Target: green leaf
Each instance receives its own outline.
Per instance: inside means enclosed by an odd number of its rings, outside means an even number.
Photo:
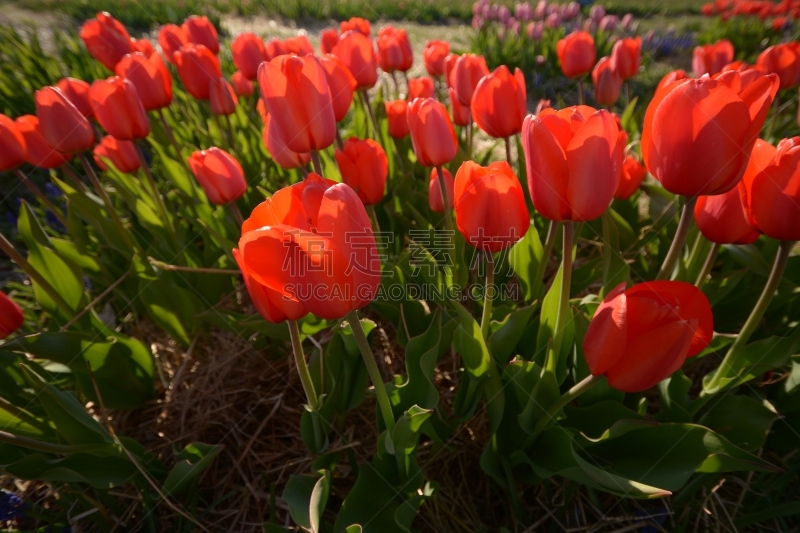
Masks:
[[[534,359],[539,365],[544,367],[550,344],[556,338],[556,325],[560,302],[563,270],[563,262],[542,303],[539,330],[537,336],[537,349]],[[562,332],[563,337],[559,354],[557,354],[556,377],[558,383],[562,383],[566,376],[566,364],[574,342],[574,325],[569,314]]]
[[[508,257],[510,263],[523,288],[525,302],[531,302],[538,298],[542,292],[542,280],[539,274],[540,266],[543,260],[544,250],[536,226],[532,223],[525,236],[510,249]]]
[[[755,451],[762,447],[766,440],[773,422],[778,419],[778,414],[764,403],[750,397],[727,394],[718,399],[714,398],[710,409],[702,416],[698,422],[726,438],[732,443],[747,451]]]
[[[600,295],[602,297],[621,283],[627,283],[630,277],[630,267],[621,255],[619,241],[619,231],[608,209],[602,216],[603,234],[603,283]]]
[[[415,405],[408,409],[397,422],[393,431],[391,441],[387,440],[387,446],[392,447],[388,452],[394,454],[411,455],[416,446],[421,426],[434,412]]]
[[[314,533],[319,533],[321,524],[321,517],[324,511],[330,491],[330,472],[325,470],[317,473],[298,475],[291,475],[283,493],[282,498],[287,502],[291,516],[296,524]]]
[[[487,342],[488,347],[499,365],[504,366],[516,355],[515,350],[529,324],[534,311],[535,311],[539,304],[535,302],[532,304],[515,310],[507,315],[499,327],[490,336]]]
[[[407,380],[403,383],[398,385],[390,384],[387,389],[394,408],[399,414],[415,405],[428,409],[433,409],[438,405],[439,397],[438,391],[434,384],[434,371],[437,361],[440,345],[442,321],[441,311],[437,310],[434,317],[429,326],[421,335],[411,338],[407,343],[405,352]],[[405,311],[400,319],[406,324]]]
[[[139,298],[156,324],[185,346],[189,345],[193,334],[197,326],[195,316],[208,308],[197,296],[182,287],[176,272],[162,270],[152,276],[143,272],[139,272]]]
[[[0,471],[6,474],[19,479],[63,483],[86,483],[96,488],[107,489],[122,485],[130,481],[138,475],[137,467],[124,456],[98,456],[93,454],[81,453],[72,454],[62,458],[55,458],[37,453],[27,455],[17,460],[9,461],[11,454],[2,453],[3,446],[0,446]]]
[[[185,447],[177,457],[178,461],[169,473],[163,485],[164,492],[168,495],[184,495],[198,482],[201,475],[208,467],[216,456],[225,448],[221,445],[211,445],[200,443],[191,443]]]
[[[645,420],[645,417],[616,401],[606,400],[584,407],[564,406],[565,419],[560,421],[561,426],[577,429],[587,437],[596,439],[601,437],[608,429],[621,420]]]

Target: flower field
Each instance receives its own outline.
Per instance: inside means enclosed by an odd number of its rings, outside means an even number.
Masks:
[[[800,1],[679,2],[658,12],[632,0],[589,5],[585,3],[375,3],[368,21],[356,1],[325,4],[231,2],[129,3],[36,0],[30,9],[59,9],[76,19],[50,28],[0,25],[0,529],[9,531],[353,533],[589,531],[593,532],[796,531],[800,526],[800,139],[800,26]],[[287,18],[324,20],[320,30],[228,31],[220,21],[234,11],[243,22],[258,9]],[[402,18],[450,22],[422,30]]]

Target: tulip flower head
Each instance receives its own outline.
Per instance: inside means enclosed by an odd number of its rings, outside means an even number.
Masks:
[[[241,71],[235,71],[231,77],[231,83],[237,96],[242,97],[251,96],[255,91],[255,87],[252,81],[247,78]]]
[[[78,153],[91,149],[95,140],[94,130],[86,118],[57,87],[45,87],[35,92],[36,111],[41,131],[48,143],[60,152],[71,153]]]
[[[782,43],[770,47],[763,51],[758,57],[756,68],[765,73],[773,73],[779,76],[781,90],[792,88],[797,86],[800,82],[800,43],[794,42]]]
[[[693,54],[693,60],[692,64],[694,73],[698,78],[705,74],[714,75],[720,73],[724,67],[733,61],[734,55],[734,48],[731,42],[726,39],[723,39],[715,43],[695,47]]]
[[[354,31],[350,31],[341,35],[338,42],[331,53],[338,57],[351,73],[357,82],[357,89],[368,89],[374,86],[377,81],[377,60],[375,55],[372,41],[361,33]]]
[[[137,52],[141,53],[147,57],[149,57],[155,54],[155,49],[152,44],[148,39],[135,39],[131,38],[131,46],[132,52]]]
[[[125,55],[133,51],[129,34],[123,25],[106,12],[96,14],[96,18],[88,20],[81,28],[80,36],[90,54],[110,70],[113,71],[118,61]]]
[[[386,72],[392,73],[399,70],[405,72],[409,70],[413,63],[413,53],[407,33],[405,29],[397,29],[387,24],[379,30],[376,42],[377,48],[377,58],[380,68]]]
[[[336,28],[332,28],[322,30],[320,37],[320,50],[322,54],[330,54],[337,43],[339,38],[339,34]]]
[[[458,99],[452,86],[449,90],[449,94],[452,116],[454,124],[461,126],[468,126],[472,121],[470,107],[462,104]]]
[[[162,51],[169,62],[176,65],[175,53],[190,42],[188,33],[183,27],[172,24],[166,24],[160,28],[157,40]]]
[[[662,77],[657,86],[655,92],[657,93],[663,88],[673,83],[687,78],[686,71],[678,69],[680,70],[675,70],[668,73]]]
[[[348,20],[340,22],[340,32],[343,34],[349,31],[354,31],[366,37],[371,37],[371,25],[369,21],[363,18],[357,17],[353,17]]]
[[[73,105],[88,119],[93,118],[93,111],[89,99],[89,94],[90,84],[82,80],[71,78],[63,78],[55,85]]]
[[[489,75],[489,71],[484,57],[473,54],[464,54],[457,59],[450,75],[452,88],[454,89],[457,97],[461,104],[467,106],[471,104],[473,94],[478,84],[484,76]]]
[[[450,46],[448,42],[439,40],[429,40],[426,44],[423,50],[423,59],[426,70],[430,76],[435,77],[441,76],[445,74],[444,63],[446,57],[450,52]]]
[[[634,38],[625,38],[621,39],[614,44],[611,55],[612,69],[624,80],[634,77],[638,72],[640,66],[641,56],[641,36]]]
[[[591,374],[596,376],[605,375],[610,386],[623,392],[639,392],[651,388],[680,368],[686,359],[699,353],[710,343],[713,332],[713,317],[708,299],[699,289],[688,283],[676,281],[654,281],[638,284],[626,290],[624,282],[608,293],[597,309],[586,333],[583,343],[583,351]]]
[[[343,148],[336,150],[335,157],[344,182],[354,190],[365,205],[374,205],[383,200],[388,172],[388,158],[380,144],[371,139],[359,139],[351,136],[344,144]]]
[[[204,190],[210,201],[217,205],[224,205],[232,202],[243,196],[247,189],[247,185],[241,165],[234,157],[227,152],[215,147],[202,151],[195,151],[188,159],[189,166],[198,182]]]
[[[335,119],[337,123],[344,119],[350,109],[357,86],[357,82],[348,69],[337,57],[331,54],[327,54],[319,57],[320,62],[325,72],[331,95]]]
[[[106,132],[121,140],[145,139],[151,130],[147,115],[135,88],[129,80],[116,76],[103,80],[95,80],[90,89],[90,101],[95,111],[95,117]]]
[[[273,38],[266,42],[265,47],[266,61],[270,61],[276,57],[287,54],[289,52],[286,46],[283,42],[276,38]]]
[[[238,98],[231,84],[223,77],[219,77],[210,82],[209,91],[209,101],[212,112],[216,115],[230,115],[234,113],[238,102]]]
[[[389,135],[395,139],[400,139],[406,137],[409,133],[409,128],[407,114],[408,100],[396,100],[394,101],[388,101],[384,102],[385,111],[387,116]]]
[[[429,203],[429,207],[432,212],[439,213],[444,213],[445,211],[442,199],[441,190],[439,182],[438,168],[433,168],[430,175],[428,195]],[[442,173],[444,177],[446,190],[448,201],[448,211],[453,208],[454,196],[454,179],[451,173],[446,169],[442,167]]]
[[[458,148],[457,138],[450,118],[444,105],[432,98],[417,98],[410,103],[407,108],[407,118],[409,131],[411,135],[413,148],[419,163],[424,166],[439,166],[450,162],[456,155]]]
[[[208,48],[203,45],[188,44],[174,54],[178,75],[187,92],[197,99],[202,100],[209,100],[210,83],[222,76],[219,60]]]
[[[65,154],[52,147],[46,140],[41,130],[38,118],[32,115],[24,115],[16,119],[15,124],[18,132],[22,136],[25,148],[24,156],[27,163],[40,168],[49,169],[56,168],[61,166],[69,161],[69,157]]]
[[[419,77],[417,78],[412,78],[408,79],[408,94],[407,99],[412,100],[416,98],[435,98],[435,91],[433,79],[428,77]]]
[[[266,54],[263,41],[260,37],[252,33],[244,33],[237,36],[231,43],[231,49],[234,65],[247,79],[252,81],[256,80],[258,68],[261,63],[266,60]]]
[[[618,72],[613,69],[613,60],[608,57],[603,57],[597,63],[592,72],[592,77],[595,87],[595,98],[598,103],[604,105],[613,105],[619,98],[622,87],[623,79]]]
[[[164,108],[170,105],[172,101],[172,79],[169,71],[160,56],[156,53],[149,57],[139,52],[127,55],[122,58],[115,68],[116,75],[129,80],[135,88],[145,110],[150,111]]]
[[[705,238],[712,242],[720,244],[749,244],[755,241],[759,235],[749,224],[745,215],[738,187],[722,194],[711,196],[700,196],[697,200],[694,210],[694,218],[698,228]]]
[[[311,54],[314,55],[314,49],[307,37],[303,34],[285,39],[284,44],[287,53],[291,54],[295,54],[299,56],[303,56]]]
[[[591,71],[595,63],[596,55],[596,50],[594,40],[590,34],[584,31],[574,31],[574,32],[559,40],[557,44],[556,52],[564,75],[569,78],[574,78],[582,76]]]
[[[479,128],[491,136],[497,138],[506,138],[520,132],[527,110],[527,100],[524,76],[519,68],[515,69],[513,76],[506,65],[502,65],[490,74],[482,78],[476,87],[472,97],[470,107],[473,118]]]
[[[219,53],[219,41],[216,28],[206,16],[190,15],[184,22],[182,26],[187,33],[189,42],[198,45],[202,45],[209,49],[215,55]]]
[[[140,161],[138,156],[137,149],[133,142],[125,140],[120,140],[110,135],[106,135],[94,148],[93,153],[94,159],[98,166],[104,171],[109,170],[106,162],[110,162],[119,172],[126,173],[135,173],[140,167]]]
[[[287,320],[297,320],[305,316],[308,312],[300,302],[262,284],[253,278],[246,265],[239,249],[233,249],[232,253],[244,278],[245,286],[258,313],[267,321],[277,324]]]
[[[22,326],[24,322],[24,316],[21,308],[9,297],[4,293],[0,292],[0,341],[6,338],[11,334]]]
[[[615,193],[614,197],[621,200],[626,200],[632,196],[639,188],[647,173],[647,169],[633,156],[629,155],[624,160],[619,184]]]
[[[26,155],[26,148],[25,139],[20,132],[17,124],[6,115],[0,114],[0,148],[0,171],[6,171],[15,169],[25,161]]]
[[[285,169],[292,169],[302,167],[308,164],[311,160],[310,153],[296,153],[289,149],[279,130],[275,126],[268,113],[264,117],[263,140],[266,150],[276,163]]]

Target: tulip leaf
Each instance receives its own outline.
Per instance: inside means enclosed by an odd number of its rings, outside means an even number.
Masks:
[[[515,310],[509,313],[497,329],[492,333],[487,342],[489,348],[496,361],[501,367],[506,365],[516,354],[515,351],[529,324],[534,312],[538,306],[537,301],[532,304]]]
[[[608,209],[602,216],[603,236],[603,282],[602,289],[600,293],[601,297],[607,294],[615,287],[622,283],[626,283],[630,277],[630,267],[620,253],[619,236],[616,224]]]
[[[711,407],[697,422],[725,437],[732,443],[747,451],[753,452],[762,447],[766,440],[773,422],[778,419],[779,414],[762,402],[746,396],[727,394],[718,399],[714,397]]]
[[[404,413],[397,422],[392,435],[391,443],[394,454],[410,455],[416,447],[417,441],[422,424],[433,414],[432,410],[422,408],[416,405],[414,405]]]
[[[58,458],[37,453],[26,455],[20,458],[15,458],[13,453],[6,453],[4,445],[0,445],[0,472],[24,480],[34,480],[48,482],[73,483],[85,483],[99,489],[107,489],[122,485],[138,476],[138,471],[135,465],[125,457],[119,455],[101,456],[85,453],[77,453]]]
[[[330,492],[330,473],[327,469],[319,472],[300,475],[291,475],[284,490],[282,497],[288,504],[290,515],[296,524],[314,533],[318,533],[322,522],[321,518]]]
[[[644,416],[626,407],[620,402],[612,400],[604,400],[585,407],[564,406],[564,412],[565,418],[559,422],[562,426],[575,429],[583,433],[586,437],[596,439],[601,437],[608,429],[621,420],[645,420]]]
[[[523,289],[525,302],[531,302],[540,297],[542,290],[542,280],[539,272],[542,261],[546,260],[542,243],[535,225],[532,223],[525,236],[510,249],[508,259]]]
[[[211,305],[206,305],[195,294],[184,288],[181,279],[180,273],[167,270],[162,270],[153,274],[143,271],[139,271],[139,298],[147,310],[153,321],[183,345],[188,346],[197,325],[196,315]]]
[[[177,462],[169,473],[163,485],[164,492],[169,495],[184,495],[198,482],[201,475],[208,467],[216,456],[223,451],[224,445],[212,445],[201,443],[190,443],[176,456]]]
[[[540,366],[545,366],[545,362],[550,345],[556,337],[556,324],[560,306],[563,269],[563,262],[549,290],[543,300],[541,309],[539,329],[537,336],[537,347],[534,359]],[[574,327],[573,320],[568,316],[562,332],[562,338],[560,350],[557,355],[556,372],[557,383],[562,383],[566,376],[566,364],[574,342]]]

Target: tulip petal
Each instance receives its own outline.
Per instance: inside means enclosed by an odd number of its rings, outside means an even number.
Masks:
[[[625,293],[625,285],[624,281],[607,294],[597,309],[584,337],[583,349],[587,364],[593,375],[603,375],[616,365],[625,352],[627,341],[627,299]]]

